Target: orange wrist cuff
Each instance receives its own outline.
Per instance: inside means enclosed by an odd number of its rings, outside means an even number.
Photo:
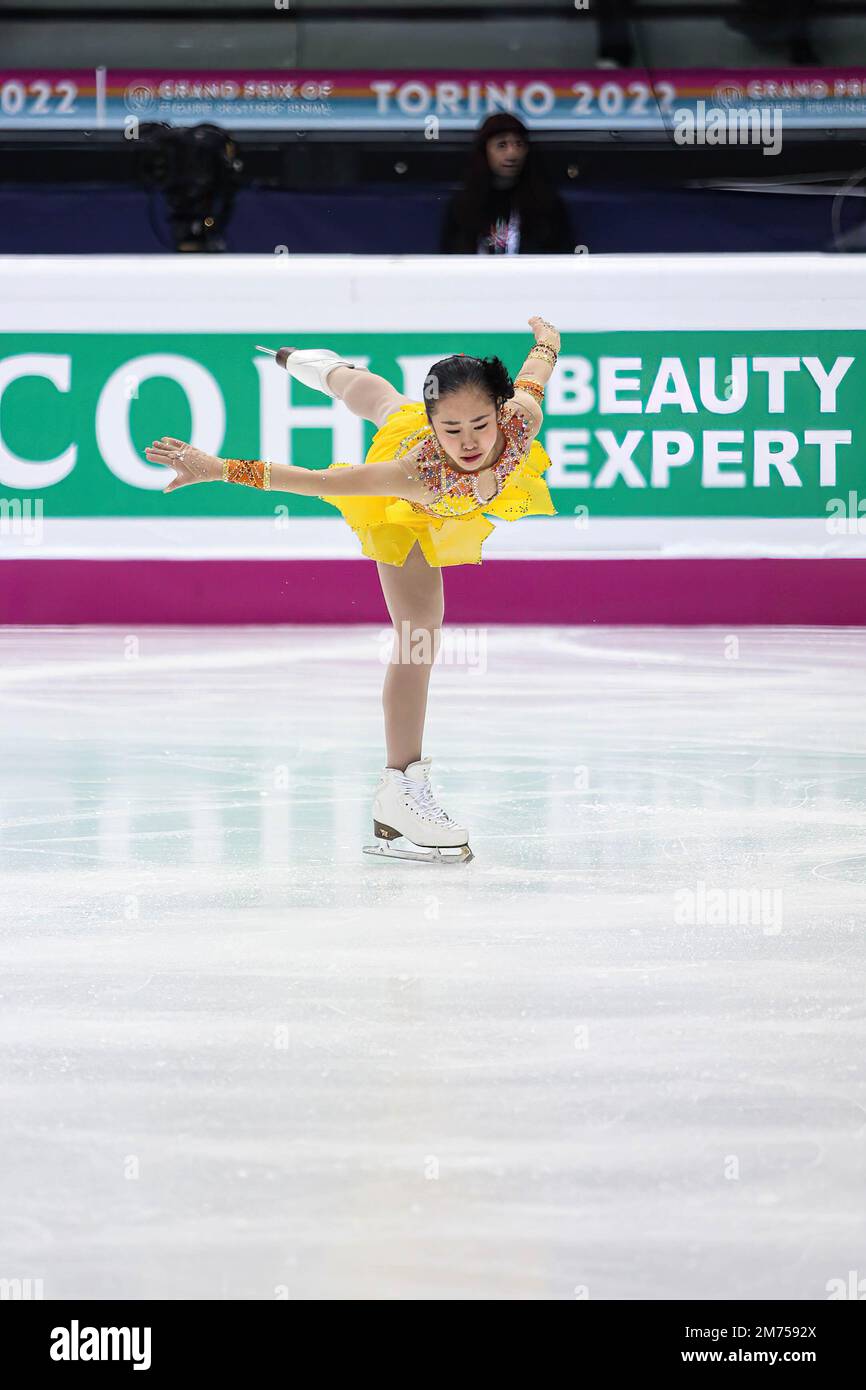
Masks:
[[[223,481],[232,483],[236,483],[264,490],[270,490],[271,463],[259,460],[225,459],[223,465]]]

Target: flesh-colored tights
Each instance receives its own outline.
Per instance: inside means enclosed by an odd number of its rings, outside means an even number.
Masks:
[[[387,668],[382,697],[385,728],[387,766],[401,770],[420,759],[431,669],[441,643],[441,628],[444,616],[444,592],[441,568],[429,566],[417,541],[402,566],[376,562],[384,598],[394,627],[391,661]],[[409,400],[384,379],[369,372],[338,367],[328,374],[327,386],[355,414],[381,426],[393,411]]]

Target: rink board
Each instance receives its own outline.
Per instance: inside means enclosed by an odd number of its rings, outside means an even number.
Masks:
[[[479,566],[457,566],[445,571],[446,621],[450,624],[732,624],[866,625],[862,561],[854,560],[616,560],[492,561]],[[383,623],[387,615],[374,564],[365,559],[324,561],[7,561],[0,596],[0,625],[151,624],[312,624]]]
[[[212,452],[320,467],[363,458],[373,430],[331,400],[295,384],[253,346],[325,342],[417,398],[429,363],[452,352],[499,353],[514,374],[531,343],[525,320],[540,312],[562,328],[563,352],[546,394],[543,443],[553,461],[547,477],[558,516],[498,524],[485,546],[485,565],[453,568],[448,579],[450,612],[487,621],[866,622],[855,564],[866,555],[866,501],[860,501],[866,383],[861,320],[866,271],[855,257],[549,257],[543,258],[295,257],[278,247],[272,257],[0,257],[0,623],[378,621],[383,613],[374,568],[335,509],[320,500],[211,485],[163,495],[166,474],[144,461],[143,447],[161,433],[191,439]]]

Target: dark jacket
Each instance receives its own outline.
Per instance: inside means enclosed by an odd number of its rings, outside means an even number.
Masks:
[[[521,211],[516,188],[500,189],[491,188],[479,205],[478,200],[469,198],[465,190],[459,190],[449,201],[444,215],[440,244],[441,252],[447,254],[477,254],[480,239],[486,244],[480,254],[505,254],[509,219],[517,213],[517,254],[540,254],[573,253],[575,241],[563,202],[553,189],[545,189],[544,194],[529,201]]]

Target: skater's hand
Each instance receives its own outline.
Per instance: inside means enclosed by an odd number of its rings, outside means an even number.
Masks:
[[[536,343],[550,346],[558,353],[560,349],[561,341],[559,331],[551,324],[540,316],[533,316],[528,321],[534,335]]]
[[[165,436],[144,451],[148,460],[175,470],[175,476],[162,491],[165,493],[199,482],[216,481],[222,477],[222,460],[178,439]]]

